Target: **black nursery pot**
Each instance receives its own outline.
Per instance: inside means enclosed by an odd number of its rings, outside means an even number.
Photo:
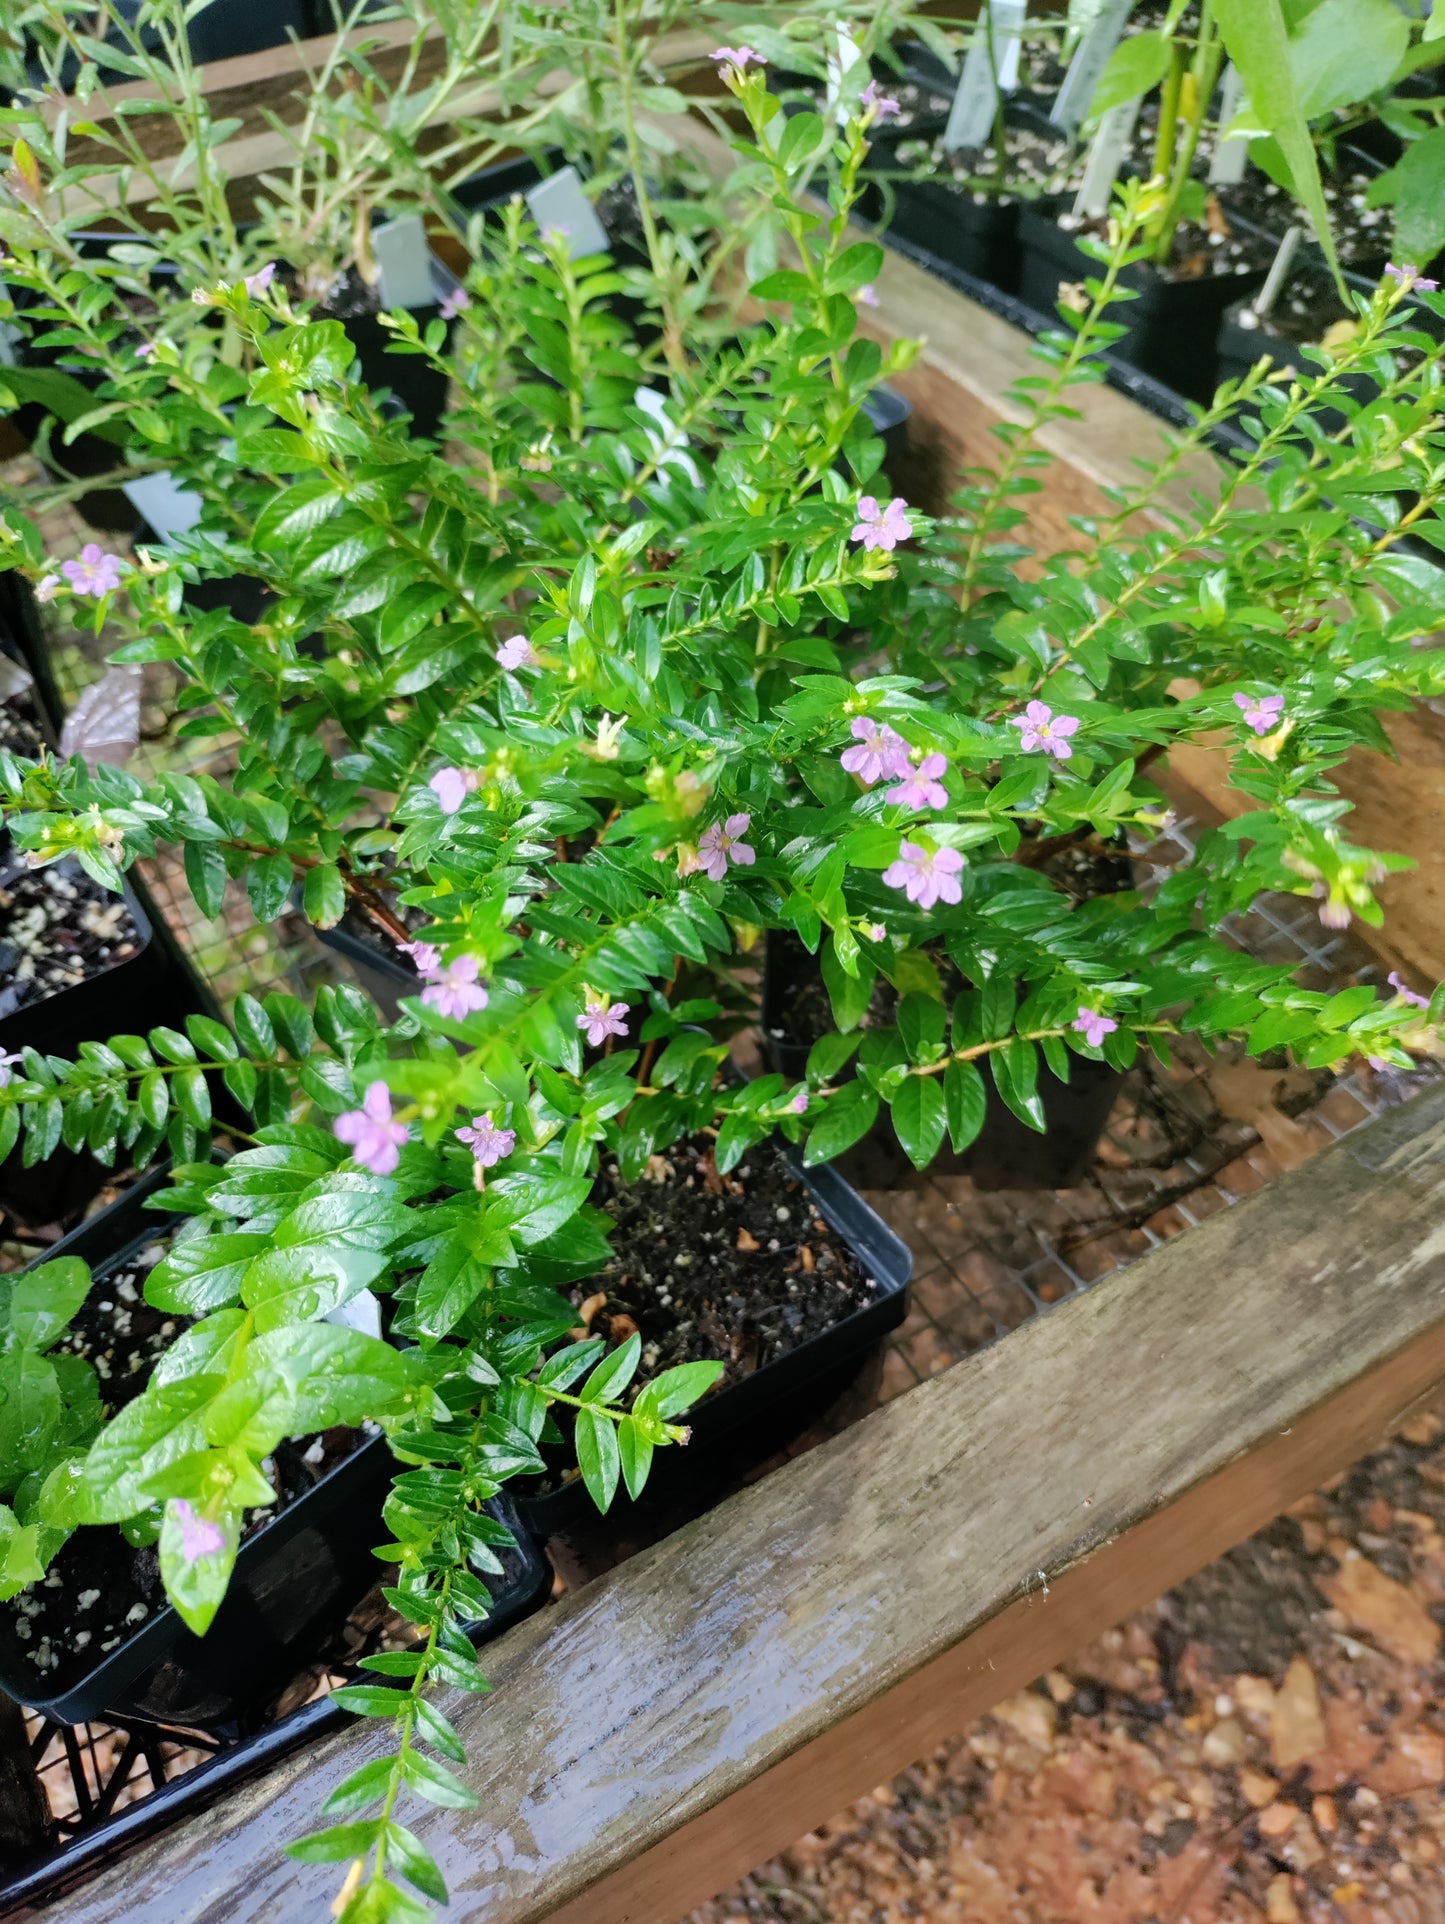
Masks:
[[[1106,1062],[1071,1056],[1069,1082],[1062,1081],[1041,1063],[1038,1086],[1047,1126],[1042,1134],[1023,1123],[1001,1099],[990,1077],[985,1074],[986,1114],[980,1136],[961,1154],[946,1146],[925,1172],[918,1171],[900,1144],[890,1118],[882,1112],[865,1136],[836,1160],[838,1169],[851,1182],[866,1190],[916,1186],[930,1175],[967,1175],[979,1190],[1074,1187],[1086,1178],[1124,1076]],[[760,1015],[764,1049],[771,1067],[791,1082],[804,1080],[811,1043],[794,1039],[790,1028],[800,995],[812,990],[826,998],[817,961],[796,938],[775,933],[769,935],[764,960]]]
[[[981,198],[936,180],[894,182],[894,209],[887,236],[902,240],[919,253],[948,264],[1009,294],[1018,292],[1020,279],[1020,209],[1018,201],[997,195]]]
[[[1134,366],[1188,398],[1208,403],[1217,384],[1217,342],[1224,312],[1263,283],[1266,269],[1258,268],[1191,279],[1171,279],[1144,262],[1126,270],[1120,279],[1139,295],[1112,315],[1127,331],[1109,350],[1111,355]],[[1057,222],[1064,204],[1055,201],[1022,210],[1019,222],[1021,257],[1020,298],[1045,317],[1054,314],[1061,282],[1078,282],[1098,273],[1098,265]]]
[[[386,1535],[381,1510],[398,1465],[383,1436],[366,1441],[241,1546],[225,1600],[205,1637],[197,1637],[168,1604],[155,1611],[132,1635],[79,1676],[72,1665],[66,1686],[48,1695],[6,1617],[0,1619],[0,1688],[58,1723],[76,1723],[106,1714],[201,1727],[233,1721],[277,1691],[312,1660],[385,1570],[372,1551]],[[171,1218],[145,1209],[146,1201],[167,1178],[164,1170],[155,1173],[49,1251],[45,1260],[75,1254],[90,1263],[96,1288],[160,1234]],[[497,1610],[477,1626],[492,1634],[539,1600],[548,1578],[534,1547],[524,1542],[497,1587]]]
[[[660,1450],[654,1459],[644,1499],[664,1499],[681,1491],[700,1498],[729,1486],[810,1427],[849,1386],[880,1341],[906,1316],[913,1261],[910,1250],[830,1164],[806,1170],[789,1149],[786,1159],[820,1215],[864,1265],[878,1287],[874,1300],[798,1347],[771,1360],[749,1376],[710,1393],[685,1416],[692,1435],[685,1449]],[[538,1493],[521,1484],[514,1500],[523,1523],[538,1537],[594,1536],[614,1525],[625,1529],[626,1493],[621,1490],[607,1519],[600,1518],[580,1477],[553,1490]]]

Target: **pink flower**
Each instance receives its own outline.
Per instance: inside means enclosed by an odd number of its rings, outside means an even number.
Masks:
[[[223,1551],[226,1544],[225,1534],[217,1523],[198,1514],[188,1500],[181,1498],[173,1501],[173,1514],[181,1529],[181,1554],[186,1563],[193,1563],[202,1557]]]
[[[766,64],[762,57],[749,47],[745,45],[735,48],[720,45],[710,56],[714,61],[742,70],[750,64],[761,66]]]
[[[870,79],[860,98],[860,109],[870,122],[900,117],[901,107],[896,99],[882,94],[876,79]]]
[[[788,1107],[793,1113],[801,1115],[807,1111],[810,1099],[808,1090],[804,1087],[800,1086],[789,1101]]]
[[[880,299],[873,283],[865,283],[856,290],[855,300],[861,304],[871,308],[876,308],[880,306]]]
[[[463,955],[442,968],[429,971],[431,979],[421,995],[421,1002],[449,1019],[460,1020],[472,1012],[485,1008],[489,1000],[488,992],[478,981],[480,963],[474,955]]]
[[[1039,751],[1062,760],[1071,758],[1072,748],[1066,738],[1073,735],[1080,726],[1078,718],[1067,716],[1055,716],[1048,704],[1035,700],[1028,704],[1023,716],[1011,718],[1010,724],[1022,730],[1020,746],[1023,752]]]
[[[630,1006],[627,1002],[610,1003],[607,997],[589,992],[584,1003],[583,1012],[576,1019],[576,1026],[586,1031],[588,1044],[599,1047],[608,1036],[623,1036],[626,1032],[626,1019]]]
[[[437,971],[441,962],[440,951],[433,943],[419,939],[409,943],[398,945],[399,952],[410,956],[418,972],[423,975],[431,975]]]
[[[538,658],[529,641],[521,635],[516,635],[502,642],[496,653],[496,659],[502,668],[510,672],[537,665]]]
[[[1410,1006],[1427,1010],[1430,1005],[1430,999],[1410,989],[1403,981],[1398,972],[1391,972],[1387,978],[1388,983],[1396,992],[1397,996]]]
[[[1096,1048],[1101,1046],[1105,1036],[1116,1031],[1119,1026],[1117,1021],[1098,1011],[1080,1006],[1077,1017],[1070,1027],[1083,1035],[1088,1046]]]
[[[447,321],[451,321],[470,308],[471,304],[470,296],[465,288],[459,286],[444,297],[439,306],[439,317]]]
[[[850,731],[859,745],[844,750],[841,755],[841,765],[845,771],[857,775],[868,788],[883,778],[906,780],[912,775],[908,746],[888,724],[880,726],[873,720],[865,717],[853,720]]]
[[[893,550],[899,541],[908,539],[912,533],[912,526],[906,515],[907,502],[896,496],[882,509],[874,496],[863,496],[857,503],[857,521],[851,531],[850,539],[861,543],[865,550]]]
[[[490,1168],[512,1152],[516,1138],[515,1131],[496,1127],[489,1116],[474,1117],[470,1128],[457,1128],[458,1139],[472,1149],[474,1160],[483,1168]]]
[[[1284,706],[1284,697],[1279,695],[1257,698],[1242,694],[1236,694],[1233,701],[1242,712],[1243,718],[1259,738],[1270,734],[1280,723]]]
[[[428,786],[436,795],[443,814],[449,817],[459,812],[468,794],[478,788],[479,778],[474,771],[466,771],[450,766],[440,770],[429,779]]]
[[[1349,907],[1342,901],[1328,897],[1323,901],[1318,913],[1321,924],[1328,929],[1339,931],[1350,927],[1351,913]]]
[[[1425,291],[1437,291],[1440,282],[1422,277],[1413,266],[1387,263],[1383,273],[1391,277],[1407,291],[1414,289]]]
[[[957,904],[961,899],[962,889],[958,877],[964,866],[964,857],[955,849],[945,847],[930,851],[906,839],[901,845],[899,859],[883,872],[882,879],[887,886],[904,890],[909,899],[927,911],[940,899],[949,904]]]
[[[136,358],[142,361],[147,361],[156,353],[158,342],[143,342],[135,350]]]
[[[885,800],[912,810],[944,808],[948,802],[947,793],[940,780],[947,770],[947,761],[943,754],[935,752],[926,756],[919,766],[886,792]]]
[[[254,274],[244,277],[244,284],[248,297],[254,299],[263,294],[269,287],[276,272],[276,262],[268,262]]]
[[[80,560],[70,559],[61,563],[61,572],[76,592],[98,598],[120,587],[121,557],[105,552],[97,543],[88,543],[83,547]]]
[[[23,1053],[14,1052],[12,1053],[0,1053],[0,1089],[8,1086],[12,1079],[13,1066],[23,1063]]]
[[[700,869],[714,881],[723,881],[730,860],[735,865],[752,866],[756,859],[755,849],[740,839],[747,831],[750,823],[750,814],[740,813],[729,816],[723,824],[710,826],[701,837],[698,847]]]
[[[378,1176],[388,1175],[398,1167],[400,1146],[406,1142],[408,1134],[407,1124],[393,1120],[390,1090],[382,1080],[375,1080],[368,1087],[360,1109],[343,1113],[336,1118],[332,1128],[338,1139],[352,1147],[354,1160]]]

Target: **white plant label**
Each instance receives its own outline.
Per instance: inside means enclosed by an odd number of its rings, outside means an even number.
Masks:
[[[943,142],[946,151],[981,146],[988,136],[995,117],[999,95],[1009,93],[1017,84],[1021,38],[1025,17],[1026,0],[990,0],[980,15],[952,104]]]
[[[569,243],[569,257],[574,259],[608,251],[608,236],[584,191],[577,169],[570,164],[526,192],[525,198],[533,219],[543,233],[552,230],[561,233]]]
[[[372,247],[379,271],[379,292],[382,308],[415,309],[430,305],[436,299],[432,284],[431,255],[421,215],[404,215],[372,229]]]
[[[321,1320],[379,1338],[382,1334],[380,1303],[372,1291],[363,1287],[324,1316]]]
[[[1305,230],[1299,226],[1291,226],[1286,230],[1262,288],[1252,304],[1253,312],[1262,318],[1271,312],[1282,291]]]
[[[169,470],[148,475],[122,484],[122,492],[160,538],[164,540],[187,533],[197,525],[202,516],[203,502],[200,493],[179,485]]]
[[[1103,6],[1077,47],[1058,92],[1051,114],[1052,121],[1073,136],[1087,116],[1100,79],[1121,36],[1126,21],[1134,5],[1134,0],[1104,0]]]
[[[1141,104],[1140,97],[1110,107],[1102,117],[1089,149],[1083,176],[1072,210],[1076,217],[1098,218],[1107,214],[1112,190],[1131,140]]]
[[[1215,148],[1208,174],[1208,181],[1214,185],[1236,185],[1243,179],[1248,159],[1249,138],[1243,134],[1224,139],[1224,133],[1238,114],[1243,94],[1243,85],[1236,66],[1231,62],[1226,65],[1221,80],[1221,99]]]
[[[845,26],[840,23],[834,29],[835,50],[829,53],[827,59],[827,84],[826,101],[830,105],[834,120],[840,127],[846,124],[850,111],[842,97],[846,76],[863,58],[862,50]]]
[[[18,331],[5,322],[0,322],[0,366],[18,366],[16,344],[20,338]],[[0,280],[0,303],[9,299],[8,290],[3,280]]]

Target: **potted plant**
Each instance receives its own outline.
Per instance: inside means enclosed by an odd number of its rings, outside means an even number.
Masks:
[[[1438,693],[1438,587],[1393,552],[1408,527],[1368,537],[1332,498],[1404,475],[1420,494],[1410,528],[1436,525],[1434,359],[1401,374],[1367,446],[1321,441],[1305,461],[1280,458],[1334,374],[1285,396],[1245,383],[1265,432],[1191,519],[1137,534],[1135,520],[1182,457],[1174,451],[1069,555],[1020,574],[1018,534],[1043,428],[1096,370],[1120,276],[1143,255],[1147,202],[1127,191],[1084,309],[1045,343],[992,470],[966,476],[955,514],[937,524],[877,490],[882,449],[863,402],[910,354],[858,338],[856,301],[882,254],[849,230],[867,150],[866,120],[789,116],[739,48],[718,61],[748,126],[736,190],[768,202],[788,250],[749,290],[768,316],[725,346],[683,342],[659,422],[602,263],[535,229],[515,205],[486,240],[452,346],[399,322],[399,337],[455,376],[451,461],[374,408],[334,322],[313,320],[277,285],[206,290],[244,354],[220,363],[202,333],[111,376],[209,479],[190,547],[115,565],[100,608],[128,635],[118,659],[172,663],[187,727],[234,729],[242,746],[228,780],[151,779],[43,755],[0,759],[0,790],[15,843],[41,864],[74,849],[120,872],[162,842],[180,846],[202,907],[233,877],[267,918],[296,886],[318,927],[357,914],[419,972],[394,1021],[357,994],[236,1003],[233,1026],[175,1033],[140,1066],[112,1044],[17,1067],[0,1114],[84,1105],[200,1129],[208,1072],[250,1110],[252,1145],[224,1166],[191,1155],[173,1181],[190,1224],[145,1292],[156,1308],[196,1319],[153,1382],[34,1498],[46,1528],[160,1514],[160,1572],[179,1615],[199,1632],[220,1608],[247,1513],[275,1494],[262,1463],[333,1392],[382,1426],[402,1466],[385,1504],[395,1592],[422,1635],[344,1701],[396,1725],[396,1749],[339,1787],[303,1856],[347,1865],[339,1916],[406,1916],[399,1878],[436,1897],[440,1879],[396,1816],[402,1790],[460,1803],[454,1738],[426,1695],[431,1682],[480,1685],[463,1624],[480,1598],[481,1507],[511,1479],[555,1473],[567,1423],[581,1481],[601,1508],[644,1489],[656,1454],[704,1424],[724,1355],[649,1360],[619,1269],[613,1305],[603,1205],[660,1210],[668,1182],[728,1188],[780,1137],[812,1171],[860,1140],[883,1109],[916,1166],[978,1139],[991,1083],[1008,1111],[1037,1130],[1041,1065],[1063,1080],[1077,1061],[1119,1070],[1179,1032],[1238,1037],[1317,1067],[1433,1047],[1444,995],[1313,992],[1231,948],[1219,925],[1268,888],[1311,896],[1327,920],[1380,918],[1374,882],[1400,860],[1350,843],[1328,773],[1387,709]],[[1226,726],[1252,808],[1152,893],[1079,884],[1163,810],[1146,771],[1158,753]],[[785,929],[821,955],[835,1020],[797,1080],[720,1074],[760,935]],[[240,561],[276,598],[264,624],[186,612],[183,578]],[[1378,292],[1343,372],[1403,325],[1394,284]],[[37,527],[8,511],[4,551],[32,579],[50,573]],[[781,1313],[807,1263],[750,1230]],[[45,276],[42,241],[19,220],[7,235],[17,279]],[[383,1337],[326,1322],[369,1290],[381,1305]],[[805,198],[825,146],[843,146],[830,209]],[[858,1034],[877,979],[894,994],[893,1019]],[[1205,411],[1182,450],[1198,447],[1238,394]],[[158,1446],[136,1479],[137,1439]]]

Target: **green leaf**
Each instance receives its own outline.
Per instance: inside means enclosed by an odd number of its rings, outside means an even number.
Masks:
[[[911,1062],[915,1064],[932,1063],[942,1053],[946,1023],[946,1011],[938,1000],[921,993],[911,993],[904,996],[898,1008],[897,1023]]]
[[[246,882],[249,901],[256,918],[262,922],[274,921],[284,909],[289,898],[293,880],[293,865],[288,857],[279,852],[256,859],[247,873]]]
[[[840,1154],[867,1133],[876,1118],[879,1100],[876,1092],[860,1080],[849,1084],[828,1100],[824,1113],[809,1134],[803,1160],[809,1166],[826,1161]]]
[[[612,1419],[587,1406],[576,1412],[575,1439],[579,1467],[585,1484],[599,1511],[605,1514],[615,1496],[620,1468],[620,1453]]]
[[[346,908],[345,890],[340,870],[335,864],[323,863],[307,871],[304,887],[304,910],[309,921],[316,927],[325,929],[333,927],[341,920]]]
[[[388,1857],[403,1876],[427,1897],[442,1905],[449,1903],[448,1887],[433,1857],[411,1831],[393,1819],[387,1826]]]
[[[1015,1035],[992,1052],[989,1058],[998,1092],[1010,1109],[1031,1128],[1043,1133],[1046,1127],[1042,1101],[1037,1091],[1039,1060],[1035,1044]]]
[[[370,1850],[379,1832],[379,1820],[369,1819],[329,1828],[285,1844],[285,1853],[301,1862],[339,1862],[363,1856]]]
[[[1290,44],[1293,77],[1301,111],[1311,121],[1337,108],[1362,103],[1389,84],[1409,48],[1410,24],[1392,0],[1321,0],[1294,29]]]
[[[961,1154],[977,1139],[983,1127],[987,1109],[987,1090],[976,1062],[953,1059],[944,1072],[944,1097],[949,1133],[954,1151]]]
[[[413,1791],[435,1805],[456,1809],[477,1808],[480,1800],[454,1773],[414,1750],[407,1753],[403,1767],[406,1782]]]
[[[1331,270],[1343,292],[1338,259],[1320,179],[1317,156],[1308,123],[1294,82],[1290,44],[1280,0],[1216,0],[1215,15],[1226,50],[1240,73],[1256,120],[1274,136],[1289,168],[1295,193],[1306,209]]]
[[[79,1257],[61,1257],[14,1277],[9,1289],[8,1316],[0,1315],[0,1342],[6,1350],[12,1346],[42,1353],[62,1334],[88,1295],[91,1284],[90,1268]]]
[[[1398,164],[1372,182],[1368,198],[1375,204],[1390,204],[1395,208],[1395,255],[1399,260],[1423,266],[1445,245],[1445,127],[1434,127],[1410,144]]]
[[[389,1757],[380,1757],[371,1760],[349,1776],[328,1796],[322,1808],[325,1815],[340,1815],[363,1808],[383,1798],[390,1781],[393,1760]]]
[[[618,1400],[636,1372],[641,1356],[641,1336],[636,1332],[600,1362],[578,1393],[582,1401],[589,1403],[612,1403]]]
[[[835,939],[830,936],[822,952],[821,965],[824,982],[827,987],[835,1019],[840,1030],[848,1032],[857,1028],[868,1009],[876,980],[876,970],[870,962],[860,956],[857,961],[857,973],[852,975],[845,969],[838,955]]]
[[[224,856],[214,843],[189,840],[184,843],[183,861],[186,879],[193,896],[203,915],[215,920],[222,912],[226,884],[228,877]]]
[[[1162,81],[1170,66],[1172,41],[1159,32],[1145,31],[1120,41],[1104,69],[1088,107],[1088,119],[1095,120],[1114,107],[1148,92]]]
[[[240,1040],[250,1055],[263,1061],[273,1059],[277,1053],[277,1042],[274,1030],[260,1003],[246,993],[236,998],[233,1008],[233,1021]]]
[[[923,1169],[930,1164],[941,1146],[946,1126],[944,1093],[936,1076],[912,1076],[906,1078],[891,1103],[892,1121],[900,1142],[916,1168]]]
[[[311,1051],[314,1041],[314,1030],[310,1013],[305,1004],[295,997],[274,991],[265,998],[264,1007],[270,1022],[292,1056],[300,1061]]]
[[[618,1426],[617,1437],[623,1478],[629,1494],[634,1500],[640,1496],[645,1485],[654,1450],[654,1443],[633,1415],[627,1415]]]
[[[724,1374],[724,1365],[717,1361],[701,1361],[674,1366],[662,1372],[642,1389],[634,1405],[634,1413],[648,1413],[668,1419],[687,1410],[711,1389]]]
[[[219,1547],[199,1555],[187,1556],[185,1550],[187,1527],[178,1514],[177,1501],[167,1501],[159,1542],[160,1566],[166,1593],[186,1624],[196,1635],[203,1635],[209,1627],[226,1592],[239,1540],[240,1517],[227,1515],[216,1520],[221,1539]]]

